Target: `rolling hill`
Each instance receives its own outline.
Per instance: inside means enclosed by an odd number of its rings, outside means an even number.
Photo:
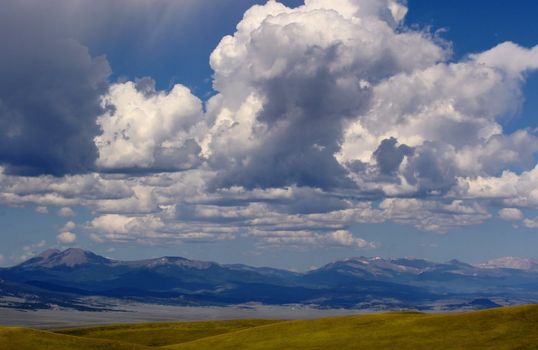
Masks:
[[[344,350],[353,349],[425,349],[467,349],[538,349],[538,305],[531,305],[472,312],[445,314],[399,313],[377,314],[295,321],[267,321],[255,320],[123,325],[65,330],[49,332],[18,328],[0,328],[0,349],[32,350],[36,349],[73,350],[92,350],[97,349],[120,350],[127,349],[134,350],[165,349],[174,350],[277,349],[299,349],[303,350],[332,349]]]

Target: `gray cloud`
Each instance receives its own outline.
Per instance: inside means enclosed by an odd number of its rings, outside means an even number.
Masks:
[[[109,65],[104,57],[92,57],[86,48],[74,40],[54,35],[53,23],[43,23],[35,9],[31,11],[25,11],[24,5],[10,1],[2,6],[0,17],[0,39],[3,43],[0,58],[0,163],[4,164],[6,173],[31,175],[48,174],[58,175],[85,172],[93,168],[97,153],[93,138],[99,131],[95,122],[96,118],[102,111],[100,104],[100,96],[107,90],[107,79],[110,73]]]
[[[378,166],[381,173],[385,175],[393,175],[397,171],[405,156],[411,156],[414,150],[406,145],[401,145],[397,146],[397,140],[391,136],[391,138],[383,140],[377,149],[373,154],[376,160]]]
[[[424,144],[416,148],[413,157],[410,158],[407,167],[402,171],[408,183],[416,186],[418,194],[423,195],[423,194],[438,195],[446,193],[456,182],[456,171],[450,160],[446,155],[450,153],[450,148],[445,145],[431,142],[425,142]]]

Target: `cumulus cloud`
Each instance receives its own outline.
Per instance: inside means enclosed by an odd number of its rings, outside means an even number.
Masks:
[[[45,206],[37,206],[35,209],[36,212],[42,214],[47,214],[48,212],[48,208]]]
[[[154,88],[154,82],[147,78],[136,83],[129,82],[113,85],[104,100],[104,105],[110,107],[107,112],[98,118],[97,122],[102,130],[102,134],[96,137],[95,142],[99,150],[97,165],[106,170],[124,170],[142,171],[147,168],[156,171],[165,171],[182,170],[192,168],[199,164],[201,150],[199,142],[205,130],[202,121],[202,105],[200,100],[191,93],[189,89],[181,85],[176,85],[168,92],[157,92]]]
[[[445,193],[455,186],[458,178],[469,176],[497,175],[508,166],[532,167],[534,163],[533,155],[538,151],[538,138],[524,129],[509,135],[504,134],[501,126],[497,120],[516,111],[521,101],[521,79],[505,74],[499,69],[472,60],[453,64],[439,63],[423,69],[419,69],[411,74],[398,74],[378,84],[374,89],[372,106],[368,113],[354,121],[345,132],[344,141],[338,156],[339,161],[352,171],[356,182],[364,186],[376,187],[391,195],[398,194],[402,195],[427,193],[434,194]],[[390,156],[397,162],[399,171],[397,176],[400,187],[390,183],[383,185],[381,179],[371,175],[371,169],[375,165],[381,149],[386,157]],[[404,160],[401,148],[382,148],[389,139],[413,150],[412,155],[408,150]]]
[[[57,239],[60,243],[65,244],[72,244],[76,241],[77,237],[76,234],[66,231],[65,232],[61,232],[61,233],[57,235]]]
[[[500,210],[499,211],[499,217],[503,219],[504,220],[514,221],[523,220],[524,216],[520,209],[514,208],[504,208]]]
[[[523,48],[511,42],[505,42],[491,49],[479,54],[471,55],[473,59],[482,64],[493,67],[497,67],[511,74],[520,75],[530,70],[538,69],[538,45],[530,49]]]
[[[534,218],[532,219],[524,219],[524,221],[523,222],[526,227],[532,229],[537,229],[538,227],[538,218]]]
[[[64,217],[68,217],[75,216],[76,215],[74,211],[71,208],[67,207],[63,207],[59,209],[57,213],[60,216]]]
[[[270,246],[291,247],[298,247],[302,248],[307,247],[343,247],[355,249],[371,249],[379,247],[377,243],[367,241],[358,237],[354,237],[352,233],[346,230],[339,230],[325,234],[319,234],[307,231],[298,231],[290,233],[285,231],[278,231],[269,236],[262,239],[261,241]]]
[[[60,231],[72,231],[76,226],[76,224],[72,221],[68,221],[62,228]]]
[[[326,241],[330,244],[334,244],[340,246],[344,246],[358,248],[376,248],[377,246],[375,243],[366,241],[366,240],[356,237],[354,237],[352,233],[346,230],[340,230],[332,232],[324,237]]]
[[[114,214],[107,214],[97,217],[90,222],[89,222],[87,227],[92,233],[91,238],[98,242],[104,239],[114,241],[124,241],[135,240],[141,236],[148,238],[155,235],[155,232],[164,227],[164,226],[160,218],[155,216],[140,216],[136,217]]]
[[[532,169],[518,174],[512,171],[508,170],[503,171],[499,176],[491,176],[463,177],[458,180],[458,185],[454,190],[454,195],[463,196],[480,199],[498,200],[502,202],[507,206],[515,206],[531,208],[538,208],[538,165]]]
[[[535,159],[538,148],[538,139],[532,130],[524,129],[507,133],[501,124],[517,113],[523,101],[522,85],[527,75],[536,69],[536,47],[528,49],[509,42],[458,61],[451,60],[449,45],[425,31],[405,27],[403,22],[407,9],[403,2],[388,0],[306,0],[304,5],[291,9],[275,1],[249,8],[234,33],[223,38],[210,56],[215,94],[205,104],[184,85],[177,84],[164,91],[157,90],[151,78],[113,83],[106,92],[97,88],[106,82],[105,62],[72,43],[84,63],[79,70],[95,66],[95,89],[89,92],[93,107],[100,93],[100,105],[87,114],[94,124],[81,135],[74,134],[84,145],[69,147],[68,152],[88,149],[87,158],[96,161],[94,171],[79,175],[27,177],[21,175],[41,172],[16,170],[11,162],[0,168],[0,201],[7,204],[90,208],[96,216],[80,227],[96,241],[179,242],[200,242],[249,236],[269,245],[375,248],[376,244],[353,235],[352,225],[391,221],[434,232],[446,232],[459,226],[480,224],[492,217],[491,211],[501,207],[498,216],[508,220],[524,220],[520,209],[538,209],[538,170]],[[90,166],[65,165],[57,175]],[[525,226],[533,227],[534,219],[524,219]]]
[[[446,52],[419,32],[396,32],[392,26],[401,18],[392,16],[388,8],[398,5],[395,1],[369,2],[340,1],[307,1],[304,6],[292,10],[272,0],[263,6],[255,6],[246,12],[234,35],[224,37],[211,56],[211,65],[215,72],[214,87],[219,93],[208,104],[209,113],[215,120],[208,139],[206,152],[211,155],[210,159],[222,172],[217,180],[217,186],[242,185],[250,188],[295,185],[328,188],[349,186],[346,171],[336,160],[334,154],[338,152],[344,126],[359,115],[367,111],[372,97],[372,85],[394,74],[428,66],[442,59]]]

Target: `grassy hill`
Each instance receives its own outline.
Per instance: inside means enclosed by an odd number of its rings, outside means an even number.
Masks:
[[[465,313],[445,314],[395,313],[342,317],[295,321],[271,321],[255,320],[123,325],[66,330],[51,332],[14,328],[0,328],[0,349],[52,349],[58,350],[77,349],[139,350],[148,349],[176,350],[260,349],[336,349],[340,350],[355,349],[396,349],[400,350],[443,349],[538,349],[538,305],[533,305]]]
[[[157,347],[161,346],[188,342],[227,333],[270,324],[279,321],[269,320],[236,320],[232,321],[187,322],[179,323],[162,323],[121,325],[73,329],[59,331],[56,333],[87,338],[112,340],[117,341],[126,341],[141,345]]]

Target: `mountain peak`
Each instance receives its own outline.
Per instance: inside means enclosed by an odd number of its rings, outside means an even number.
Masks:
[[[94,253],[77,248],[70,248],[63,251],[56,249],[49,249],[19,265],[25,267],[42,267],[51,268],[63,266],[66,267],[72,267],[80,265],[105,263],[109,262],[109,260],[101,256],[94,254]]]
[[[463,267],[471,267],[473,266],[469,264],[461,261],[457,259],[452,259],[448,261],[447,264],[452,265]]]
[[[47,249],[37,256],[38,257],[42,257],[40,258],[46,259],[55,254],[57,254],[61,252],[60,250],[56,249]]]

